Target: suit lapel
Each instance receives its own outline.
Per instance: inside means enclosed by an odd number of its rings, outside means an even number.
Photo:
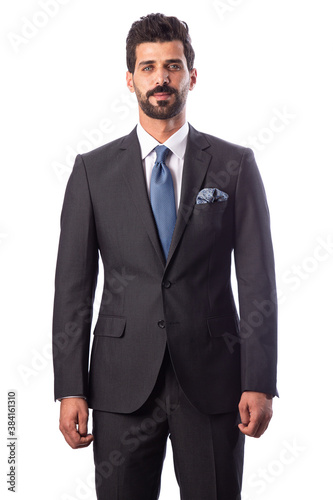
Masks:
[[[120,147],[118,158],[119,167],[132,195],[133,201],[141,217],[146,230],[154,248],[159,257],[162,266],[165,267],[165,258],[161,246],[147,190],[147,186],[141,159],[141,150],[135,129],[129,135],[125,137]]]
[[[199,133],[190,125],[187,145],[184,160],[180,202],[176,223],[166,264],[158,234],[147,190],[146,180],[142,166],[140,145],[137,137],[136,128],[127,136],[123,140],[120,146],[117,161],[125,181],[128,186],[132,196],[133,201],[141,217],[146,230],[154,248],[159,257],[162,267],[167,267],[179,243],[195,205],[196,197],[200,189],[208,168],[212,156],[204,150],[210,146],[203,134]]]
[[[195,130],[190,124],[187,146],[184,159],[180,203],[176,223],[166,264],[167,267],[179,243],[191,215],[196,201],[196,197],[200,189],[208,168],[212,156],[204,150],[210,146],[204,135]]]

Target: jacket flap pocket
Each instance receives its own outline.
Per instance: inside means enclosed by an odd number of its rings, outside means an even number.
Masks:
[[[228,315],[209,318],[207,320],[209,332],[212,337],[222,337],[225,333],[238,334],[238,322],[236,317],[232,314]]]
[[[94,331],[94,336],[121,337],[123,334],[125,329],[126,321],[126,317],[114,316],[99,315]]]

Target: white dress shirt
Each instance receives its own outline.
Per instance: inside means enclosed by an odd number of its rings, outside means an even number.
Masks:
[[[171,173],[173,181],[176,205],[176,214],[178,210],[180,199],[184,159],[189,129],[188,121],[183,126],[163,143],[163,145],[169,148],[170,152],[166,159],[166,163]],[[162,145],[142,127],[140,123],[138,123],[137,130],[137,134],[141,149],[141,154],[142,162],[147,184],[148,192],[150,196],[150,182],[152,170],[156,160],[156,153],[154,150],[155,146]],[[73,397],[80,397],[86,399],[84,396],[66,396],[57,400]]]
[[[189,128],[188,121],[183,126],[163,143],[163,145],[169,148],[170,152],[166,159],[166,163],[171,173],[173,181],[176,205],[176,212],[177,214],[180,200],[183,166]],[[150,196],[150,182],[152,170],[156,160],[156,153],[153,148],[161,144],[144,129],[139,122],[137,129],[137,134],[141,149],[142,162],[147,184],[148,192]]]

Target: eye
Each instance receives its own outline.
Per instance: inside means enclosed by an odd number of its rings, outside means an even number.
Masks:
[[[171,64],[169,67],[172,69],[178,70],[181,69],[179,65],[177,64]]]
[[[152,69],[152,66],[147,66],[143,68],[143,71],[148,71]]]

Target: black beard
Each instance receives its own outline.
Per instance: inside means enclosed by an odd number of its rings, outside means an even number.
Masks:
[[[144,99],[143,94],[134,86],[139,105],[143,112],[150,118],[164,120],[172,118],[180,113],[183,109],[186,103],[186,99],[188,91],[186,87],[180,92],[173,88],[168,86],[169,85],[158,86],[153,90],[147,92]],[[166,93],[175,94],[175,99],[173,104],[170,104],[167,100],[163,100],[157,101],[157,106],[152,105],[149,101],[149,97],[157,93]]]

